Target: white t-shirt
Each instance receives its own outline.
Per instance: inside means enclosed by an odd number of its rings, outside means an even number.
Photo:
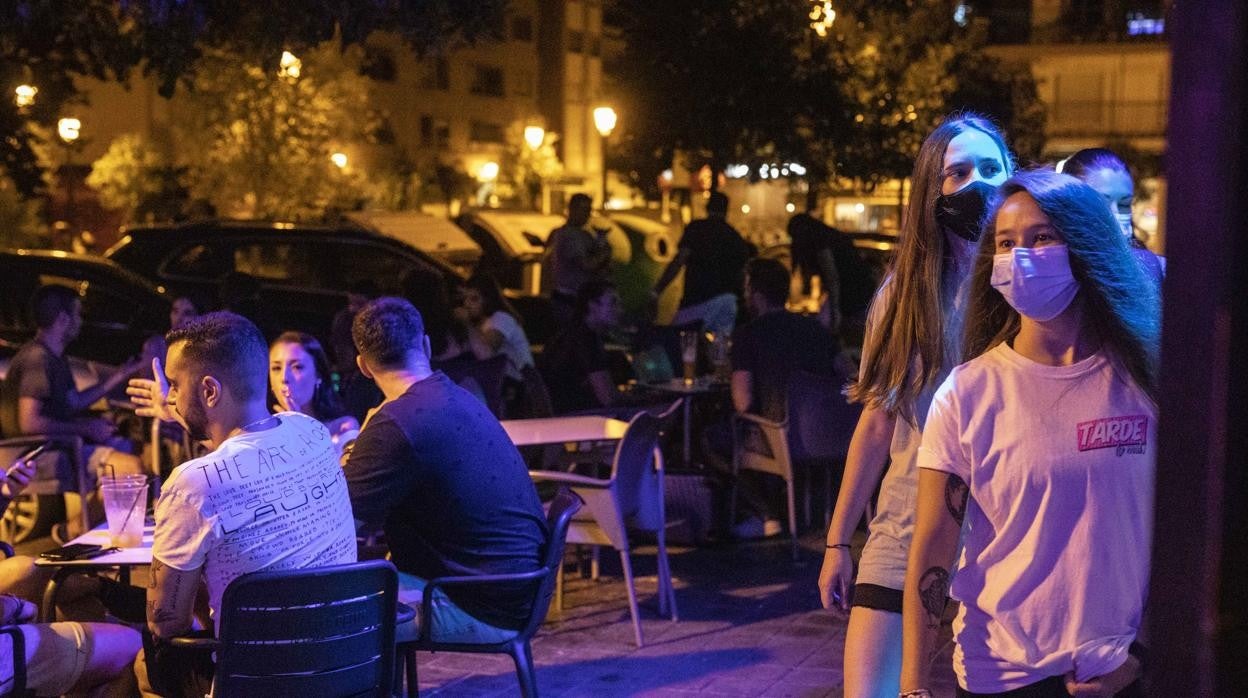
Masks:
[[[176,467],[165,484],[157,505],[153,557],[182,572],[202,567],[207,584],[211,611],[216,622],[224,590],[234,578],[253,571],[307,568],[356,562],[356,543],[352,512],[344,477],[327,429],[316,419],[296,412],[281,412],[279,425],[263,431],[246,432],[226,440],[214,452]]]
[[[522,380],[522,368],[534,365],[531,349],[523,329],[513,316],[506,312],[501,310],[494,313],[484,321],[482,329],[486,331],[491,329],[499,332],[503,337],[503,342],[499,350],[509,358],[505,370],[505,375],[517,381]]]
[[[1139,628],[1149,572],[1157,412],[1145,394],[1101,353],[1066,367],[1034,363],[1003,344],[954,370],[934,396],[918,456],[918,467],[953,473],[967,482],[970,492],[963,532],[963,547],[950,595],[963,604],[955,623],[954,667],[963,688],[972,692],[1002,692],[1073,671],[1081,682],[1120,667]]]

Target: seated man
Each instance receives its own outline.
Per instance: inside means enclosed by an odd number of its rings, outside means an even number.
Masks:
[[[25,687],[16,687],[18,694],[24,688],[38,696],[51,696],[92,691],[94,695],[132,695],[134,688],[134,679],[130,666],[140,647],[140,635],[131,628],[116,624],[67,622],[33,623],[38,611],[34,604],[12,593],[19,590],[5,586],[0,597],[0,626],[17,625],[24,637],[27,674]],[[0,482],[0,514],[6,509],[13,498],[24,489],[35,474],[35,462],[28,460],[14,466]],[[21,570],[23,579],[29,580],[30,558],[8,558],[0,563],[5,584],[9,583],[10,568],[16,566]],[[12,658],[6,643],[4,651],[0,651],[0,689],[8,688],[13,676]]]
[[[787,399],[790,376],[799,370],[821,375],[834,374],[839,347],[835,337],[815,318],[788,312],[786,306],[790,288],[790,274],[783,264],[774,259],[752,259],[746,267],[745,298],[751,321],[737,330],[733,338],[731,390],[734,408],[739,412],[755,414],[771,421],[783,421],[787,414]],[[734,534],[741,539],[780,533],[777,508],[773,491],[779,481],[764,474],[748,471],[741,473],[740,494],[755,516],[735,525]],[[731,436],[727,428],[707,429],[706,436],[712,451],[723,457],[732,450]],[[721,461],[717,466],[731,473],[730,466]]]
[[[344,469],[356,517],[368,523],[382,523],[394,563],[400,573],[400,601],[419,609],[424,583],[432,577],[531,572],[539,567],[547,529],[540,501],[520,455],[497,420],[479,400],[430,367],[430,344],[419,312],[406,300],[382,297],[367,304],[355,317],[353,331],[361,372],[374,380],[385,396],[385,403],[371,412],[357,440],[344,456]],[[531,590],[494,588],[450,589],[433,601],[433,633],[437,640],[473,642],[501,641],[514,636],[530,614]],[[397,639],[415,638],[417,629],[410,625],[399,629]]]
[[[147,623],[154,640],[145,651],[148,672],[140,671],[140,681],[151,677],[153,687],[168,686],[170,676],[182,679],[189,669],[171,657],[184,656],[161,641],[192,631],[192,613],[201,581],[206,583],[208,608],[215,624],[225,588],[237,577],[255,571],[307,568],[355,562],[356,541],[346,486],[328,430],[314,418],[289,411],[270,416],[266,407],[268,358],[267,344],[254,324],[237,314],[220,312],[205,315],[168,334],[167,367],[153,361],[158,381],[133,379],[129,393],[141,407],[140,415],[177,419],[194,439],[210,441],[214,451],[177,467],[164,485],[157,507],[147,603]],[[206,688],[211,679],[209,666],[192,662],[196,687]]]
[[[139,359],[127,363],[103,381],[82,391],[76,389],[65,348],[77,338],[82,325],[81,302],[76,290],[60,285],[45,285],[36,290],[31,299],[30,310],[37,328],[35,338],[21,347],[11,362],[5,381],[4,392],[17,403],[4,409],[16,409],[15,421],[19,434],[75,435],[83,438],[88,480],[94,482],[99,468],[108,465],[118,473],[141,473],[141,461],[129,453],[134,446],[118,435],[115,424],[106,418],[87,414],[88,408],[120,385],[143,366]],[[76,489],[74,473],[61,472],[56,474],[64,489]],[[78,517],[70,511],[70,530],[56,536],[63,538],[81,533],[77,528]],[[48,456],[43,462],[51,463],[57,460]]]
[[[625,402],[625,397],[612,379],[605,344],[606,336],[619,325],[622,307],[619,294],[611,282],[603,280],[591,280],[584,284],[577,296],[573,324],[561,332],[547,344],[539,362],[543,377],[549,389],[554,410],[558,414],[618,406]]]

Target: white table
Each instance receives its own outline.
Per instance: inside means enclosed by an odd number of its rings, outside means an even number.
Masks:
[[[622,438],[627,427],[628,422],[603,416],[583,415],[573,416],[528,419],[504,420],[500,423],[515,445],[520,446],[596,441],[617,441]]]
[[[45,589],[40,613],[42,622],[50,622],[55,612],[55,600],[61,584],[71,574],[116,567],[121,569],[122,583],[129,584],[129,568],[136,566],[146,566],[151,565],[154,527],[153,523],[145,523],[141,544],[137,547],[123,548],[115,552],[89,559],[61,561],[38,558],[35,562],[36,567],[51,567],[57,569]],[[90,544],[110,547],[110,538],[106,524],[101,525],[71,540],[68,544]]]

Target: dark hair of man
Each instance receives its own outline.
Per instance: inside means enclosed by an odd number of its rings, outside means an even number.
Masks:
[[[409,301],[395,297],[382,297],[369,302],[355,316],[352,326],[352,337],[357,349],[367,362],[377,367],[385,369],[403,367],[410,352],[423,350],[424,323],[419,311]]]
[[[1024,193],[1030,196],[1060,235],[1068,249],[1071,271],[1079,284],[1085,330],[1093,334],[1109,357],[1130,375],[1139,388],[1155,400],[1160,331],[1160,301],[1155,285],[1136,261],[1105,202],[1091,187],[1074,177],[1044,169],[1016,173],[999,188],[991,206],[970,279],[962,361],[968,361],[1017,335],[1020,325],[1019,314],[991,287],[996,219],[1002,205],[1014,194]],[[1140,288],[1152,288],[1150,293],[1139,293]]]
[[[37,288],[30,300],[30,313],[37,328],[45,330],[50,328],[61,313],[71,313],[74,301],[80,300],[79,294],[72,288],[57,284],[49,284]]]
[[[194,375],[215,377],[235,399],[243,402],[263,397],[267,391],[268,347],[256,325],[246,318],[228,311],[218,311],[198,317],[181,328],[169,332],[165,337],[168,346],[183,342],[182,356],[192,367]]]
[[[592,208],[592,200],[589,195],[582,193],[576,193],[571,196],[568,202],[568,208],[570,209],[578,205],[591,206]]]
[[[328,357],[319,340],[309,334],[296,331],[285,331],[270,346],[281,344],[298,344],[312,357],[318,381],[314,390],[310,406],[312,416],[321,421],[328,421],[343,416],[346,412],[333,386],[330,364]]]
[[[616,289],[615,285],[610,281],[602,279],[593,279],[583,284],[577,295],[575,307],[575,316],[577,320],[583,320],[587,317],[590,304],[597,301],[607,293]]]
[[[729,203],[727,196],[720,192],[716,192],[710,195],[707,205],[707,210],[708,214],[717,215],[726,215]]]
[[[762,294],[769,306],[783,308],[787,302],[790,290],[790,275],[788,269],[780,262],[773,259],[755,258],[746,265],[746,275],[749,292]]]

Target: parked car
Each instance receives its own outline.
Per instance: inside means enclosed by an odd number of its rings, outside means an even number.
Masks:
[[[44,284],[55,283],[76,288],[82,296],[83,324],[79,337],[67,350],[68,355],[90,362],[117,365],[138,353],[147,337],[167,331],[171,297],[164,289],[102,257],[46,250],[2,249],[0,256],[0,340],[18,346],[34,337],[36,329],[28,311],[29,300],[36,288]]]
[[[6,376],[11,359],[21,345],[35,337],[36,328],[28,310],[29,299],[40,285],[61,284],[78,290],[82,298],[83,323],[78,339],[66,349],[77,388],[83,389],[99,382],[120,363],[139,352],[146,338],[167,331],[171,298],[164,290],[101,257],[44,250],[0,249],[0,355],[0,381]],[[4,514],[4,528],[14,542],[45,535],[52,524],[65,518],[62,496],[26,494],[16,499]],[[0,448],[0,468],[4,467],[24,449]]]
[[[373,283],[384,294],[399,294],[401,278],[417,269],[449,283],[462,277],[454,269],[404,242],[351,224],[335,226],[211,220],[185,224],[136,227],[125,230],[122,239],[105,254],[110,260],[169,289],[175,295],[187,295],[212,307],[219,303],[223,293],[244,290],[251,317],[269,339],[288,329],[307,332],[327,342],[334,314],[346,305],[346,292],[365,281]]]

